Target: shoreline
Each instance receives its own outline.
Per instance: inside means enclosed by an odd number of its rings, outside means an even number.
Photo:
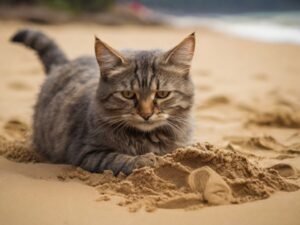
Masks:
[[[77,24],[84,23],[93,25],[112,26],[136,26],[159,27],[167,27],[183,29],[209,29],[213,31],[220,32],[248,40],[252,40],[267,43],[300,44],[300,21],[299,10],[292,11],[272,12],[259,12],[228,14],[224,13],[214,14],[185,14],[167,13],[160,10],[152,9],[145,7],[135,11],[128,5],[117,5],[105,12],[91,13],[79,13],[64,11],[54,11],[53,9],[39,6],[27,7],[29,6],[22,6],[11,8],[2,6],[0,9],[0,20],[9,21],[29,22],[33,25],[65,25],[77,23]]]

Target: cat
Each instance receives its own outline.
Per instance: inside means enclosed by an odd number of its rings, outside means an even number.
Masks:
[[[157,156],[168,153],[186,144],[191,136],[192,128],[190,120],[194,94],[193,83],[190,74],[190,69],[195,47],[195,33],[191,34],[169,51],[156,50],[146,51],[118,51],[99,39],[95,36],[95,57],[81,57],[70,61],[54,41],[41,32],[28,29],[19,30],[10,41],[21,43],[36,51],[44,67],[46,78],[42,86],[34,109],[32,142],[35,149],[48,160],[54,163],[65,163],[75,165],[92,172],[101,172],[105,170],[110,170],[116,175],[121,172],[127,175],[131,173],[134,169],[146,166],[154,167],[157,163]]]

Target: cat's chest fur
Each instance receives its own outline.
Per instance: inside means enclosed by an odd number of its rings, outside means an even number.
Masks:
[[[173,134],[164,132],[157,130],[152,132],[146,133],[139,132],[134,130],[113,130],[100,126],[96,128],[90,130],[96,131],[101,129],[97,135],[90,135],[97,138],[90,139],[90,143],[96,146],[98,145],[116,149],[120,152],[131,155],[140,155],[152,152],[158,155],[162,155],[172,151],[181,146],[185,144],[186,139],[176,138]]]
[[[150,152],[152,152],[156,154],[161,155],[165,154],[177,148],[179,143],[177,143],[174,137],[169,134],[167,134],[157,131],[158,132],[154,132],[145,134],[139,134],[127,135],[127,139],[126,143],[128,148],[130,149],[134,156],[135,154],[139,155],[144,154]]]

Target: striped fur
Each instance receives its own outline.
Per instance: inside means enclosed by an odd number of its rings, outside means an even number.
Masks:
[[[162,155],[186,144],[191,136],[190,113],[193,102],[193,84],[190,77],[188,64],[191,60],[194,46],[194,37],[192,34],[180,45],[168,52],[160,51],[116,51],[96,38],[95,47],[96,57],[82,57],[69,62],[63,57],[62,63],[52,60],[50,65],[56,65],[51,69],[42,87],[35,107],[33,133],[33,147],[51,161],[58,163],[67,163],[78,166],[93,172],[101,172],[105,170],[111,170],[116,174],[120,173],[129,174],[136,168],[144,166],[156,166],[156,155]],[[134,98],[124,98],[123,91],[134,92]],[[164,98],[158,98],[157,93],[161,91],[167,91],[168,95]],[[186,58],[182,56],[186,53]]]
[[[36,51],[44,67],[46,74],[50,72],[50,69],[54,66],[60,65],[64,64],[68,62],[68,60],[65,55],[55,43],[55,42],[42,33],[41,32],[27,29],[24,29],[19,31],[11,38],[12,43],[13,42],[17,42],[21,43],[30,48]]]

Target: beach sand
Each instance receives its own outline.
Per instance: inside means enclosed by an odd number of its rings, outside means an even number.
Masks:
[[[124,26],[120,27],[99,26],[91,24],[73,24],[54,26],[40,26],[17,22],[2,22],[0,24],[0,155],[0,222],[7,225],[62,224],[198,224],[299,224],[300,192],[300,76],[300,46],[285,44],[269,44],[241,39],[202,28],[189,29],[184,28]],[[33,152],[29,144],[33,106],[40,86],[44,78],[42,66],[33,52],[21,46],[8,42],[9,38],[17,29],[28,27],[40,29],[55,39],[71,59],[86,54],[93,54],[94,34],[116,48],[131,48],[142,49],[161,48],[168,49],[175,45],[191,32],[196,31],[197,43],[191,74],[195,83],[196,93],[194,112],[195,128],[193,144],[160,158],[158,168],[141,168],[128,177],[122,176],[114,177],[111,173],[93,174],[71,166],[50,164]]]

